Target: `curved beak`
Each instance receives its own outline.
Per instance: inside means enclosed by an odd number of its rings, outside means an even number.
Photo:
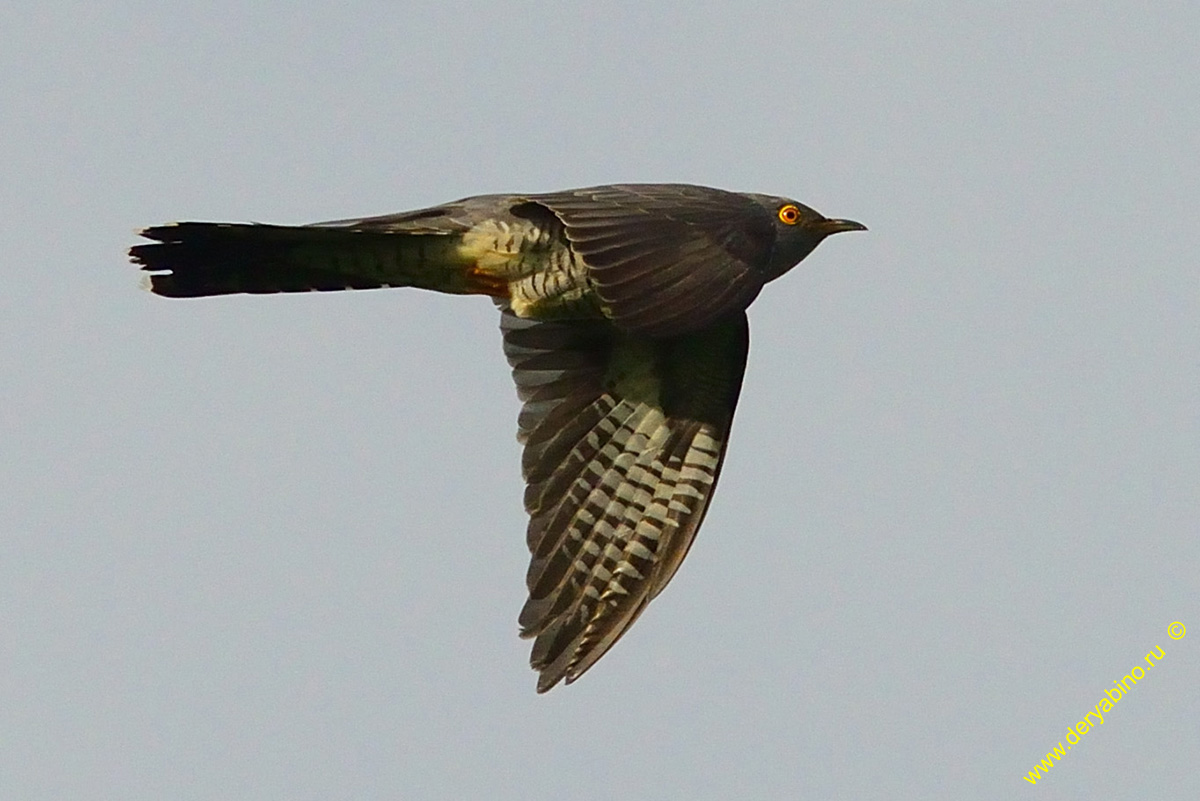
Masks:
[[[822,234],[828,235],[841,232],[854,231],[867,231],[866,226],[856,221],[843,219],[827,219],[817,225]]]

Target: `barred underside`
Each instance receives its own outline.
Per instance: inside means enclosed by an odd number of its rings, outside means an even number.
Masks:
[[[538,691],[576,679],[608,650],[673,576],[693,540],[716,482],[744,364],[744,317],[721,333],[725,348],[681,340],[661,341],[616,334],[610,327],[524,322],[505,312],[505,346],[524,405],[519,433],[526,445],[523,466],[527,482],[528,542],[532,557],[527,577],[530,596],[519,618],[523,636],[535,638],[531,665],[540,672]],[[695,383],[682,377],[697,371]]]
[[[526,490],[529,598],[520,615],[521,635],[535,639],[531,658],[540,691],[577,679],[609,649],[674,575],[695,537],[718,479],[748,352],[746,309],[766,283],[788,269],[829,233],[863,228],[849,221],[830,220],[787,199],[678,184],[624,184],[537,194],[482,195],[397,214],[292,226],[190,222],[146,228],[130,253],[153,293],[175,297],[402,287],[491,296],[501,306],[504,346],[522,404],[518,425]],[[790,205],[803,219],[776,218],[780,204]]]
[[[518,316],[543,319],[602,317],[599,300],[592,289],[585,265],[577,258],[564,236],[563,224],[548,208],[514,197],[482,197],[406,214],[296,226],[191,222],[152,227],[140,233],[152,242],[133,246],[130,257],[150,274],[147,287],[157,294],[182,298],[241,293],[253,294],[400,287],[415,287],[456,294],[485,294],[507,301]]]
[[[576,257],[563,236],[563,224],[547,210],[542,209],[545,219],[536,222],[519,218],[487,220],[474,226],[463,235],[459,251],[464,259],[474,264],[477,274],[495,277],[503,282],[506,290],[500,295],[517,316],[534,319],[575,319],[599,316],[599,306],[588,279],[586,266]]]

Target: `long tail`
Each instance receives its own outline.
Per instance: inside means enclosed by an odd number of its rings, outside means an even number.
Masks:
[[[149,272],[149,289],[157,294],[172,297],[197,297],[238,293],[272,293],[412,286],[458,294],[506,294],[493,278],[479,274],[460,252],[460,237],[448,234],[367,231],[333,227],[187,222],[144,229],[140,235],[154,242],[131,247],[130,259]]]

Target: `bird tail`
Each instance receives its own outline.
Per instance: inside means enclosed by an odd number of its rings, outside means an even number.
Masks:
[[[131,247],[130,259],[148,272],[147,289],[167,297],[197,297],[238,293],[272,293],[412,286],[457,294],[507,295],[507,283],[476,270],[474,261],[463,256],[460,237],[446,233],[385,232],[338,227],[187,222],[147,228],[139,233],[153,242]]]

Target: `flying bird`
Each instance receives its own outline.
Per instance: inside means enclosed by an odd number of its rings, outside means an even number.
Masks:
[[[146,271],[151,292],[174,297],[405,287],[491,296],[500,308],[503,345],[522,405],[518,418],[531,560],[526,579],[529,596],[519,616],[520,636],[534,639],[530,665],[539,672],[538,693],[579,678],[614,644],[673,577],[696,535],[717,482],[750,345],[746,310],[766,283],[789,271],[830,234],[866,229],[856,221],[828,218],[793,199],[680,184],[629,184],[600,186],[540,194],[484,195],[393,215],[294,226],[187,222],[145,228],[129,256]]]

